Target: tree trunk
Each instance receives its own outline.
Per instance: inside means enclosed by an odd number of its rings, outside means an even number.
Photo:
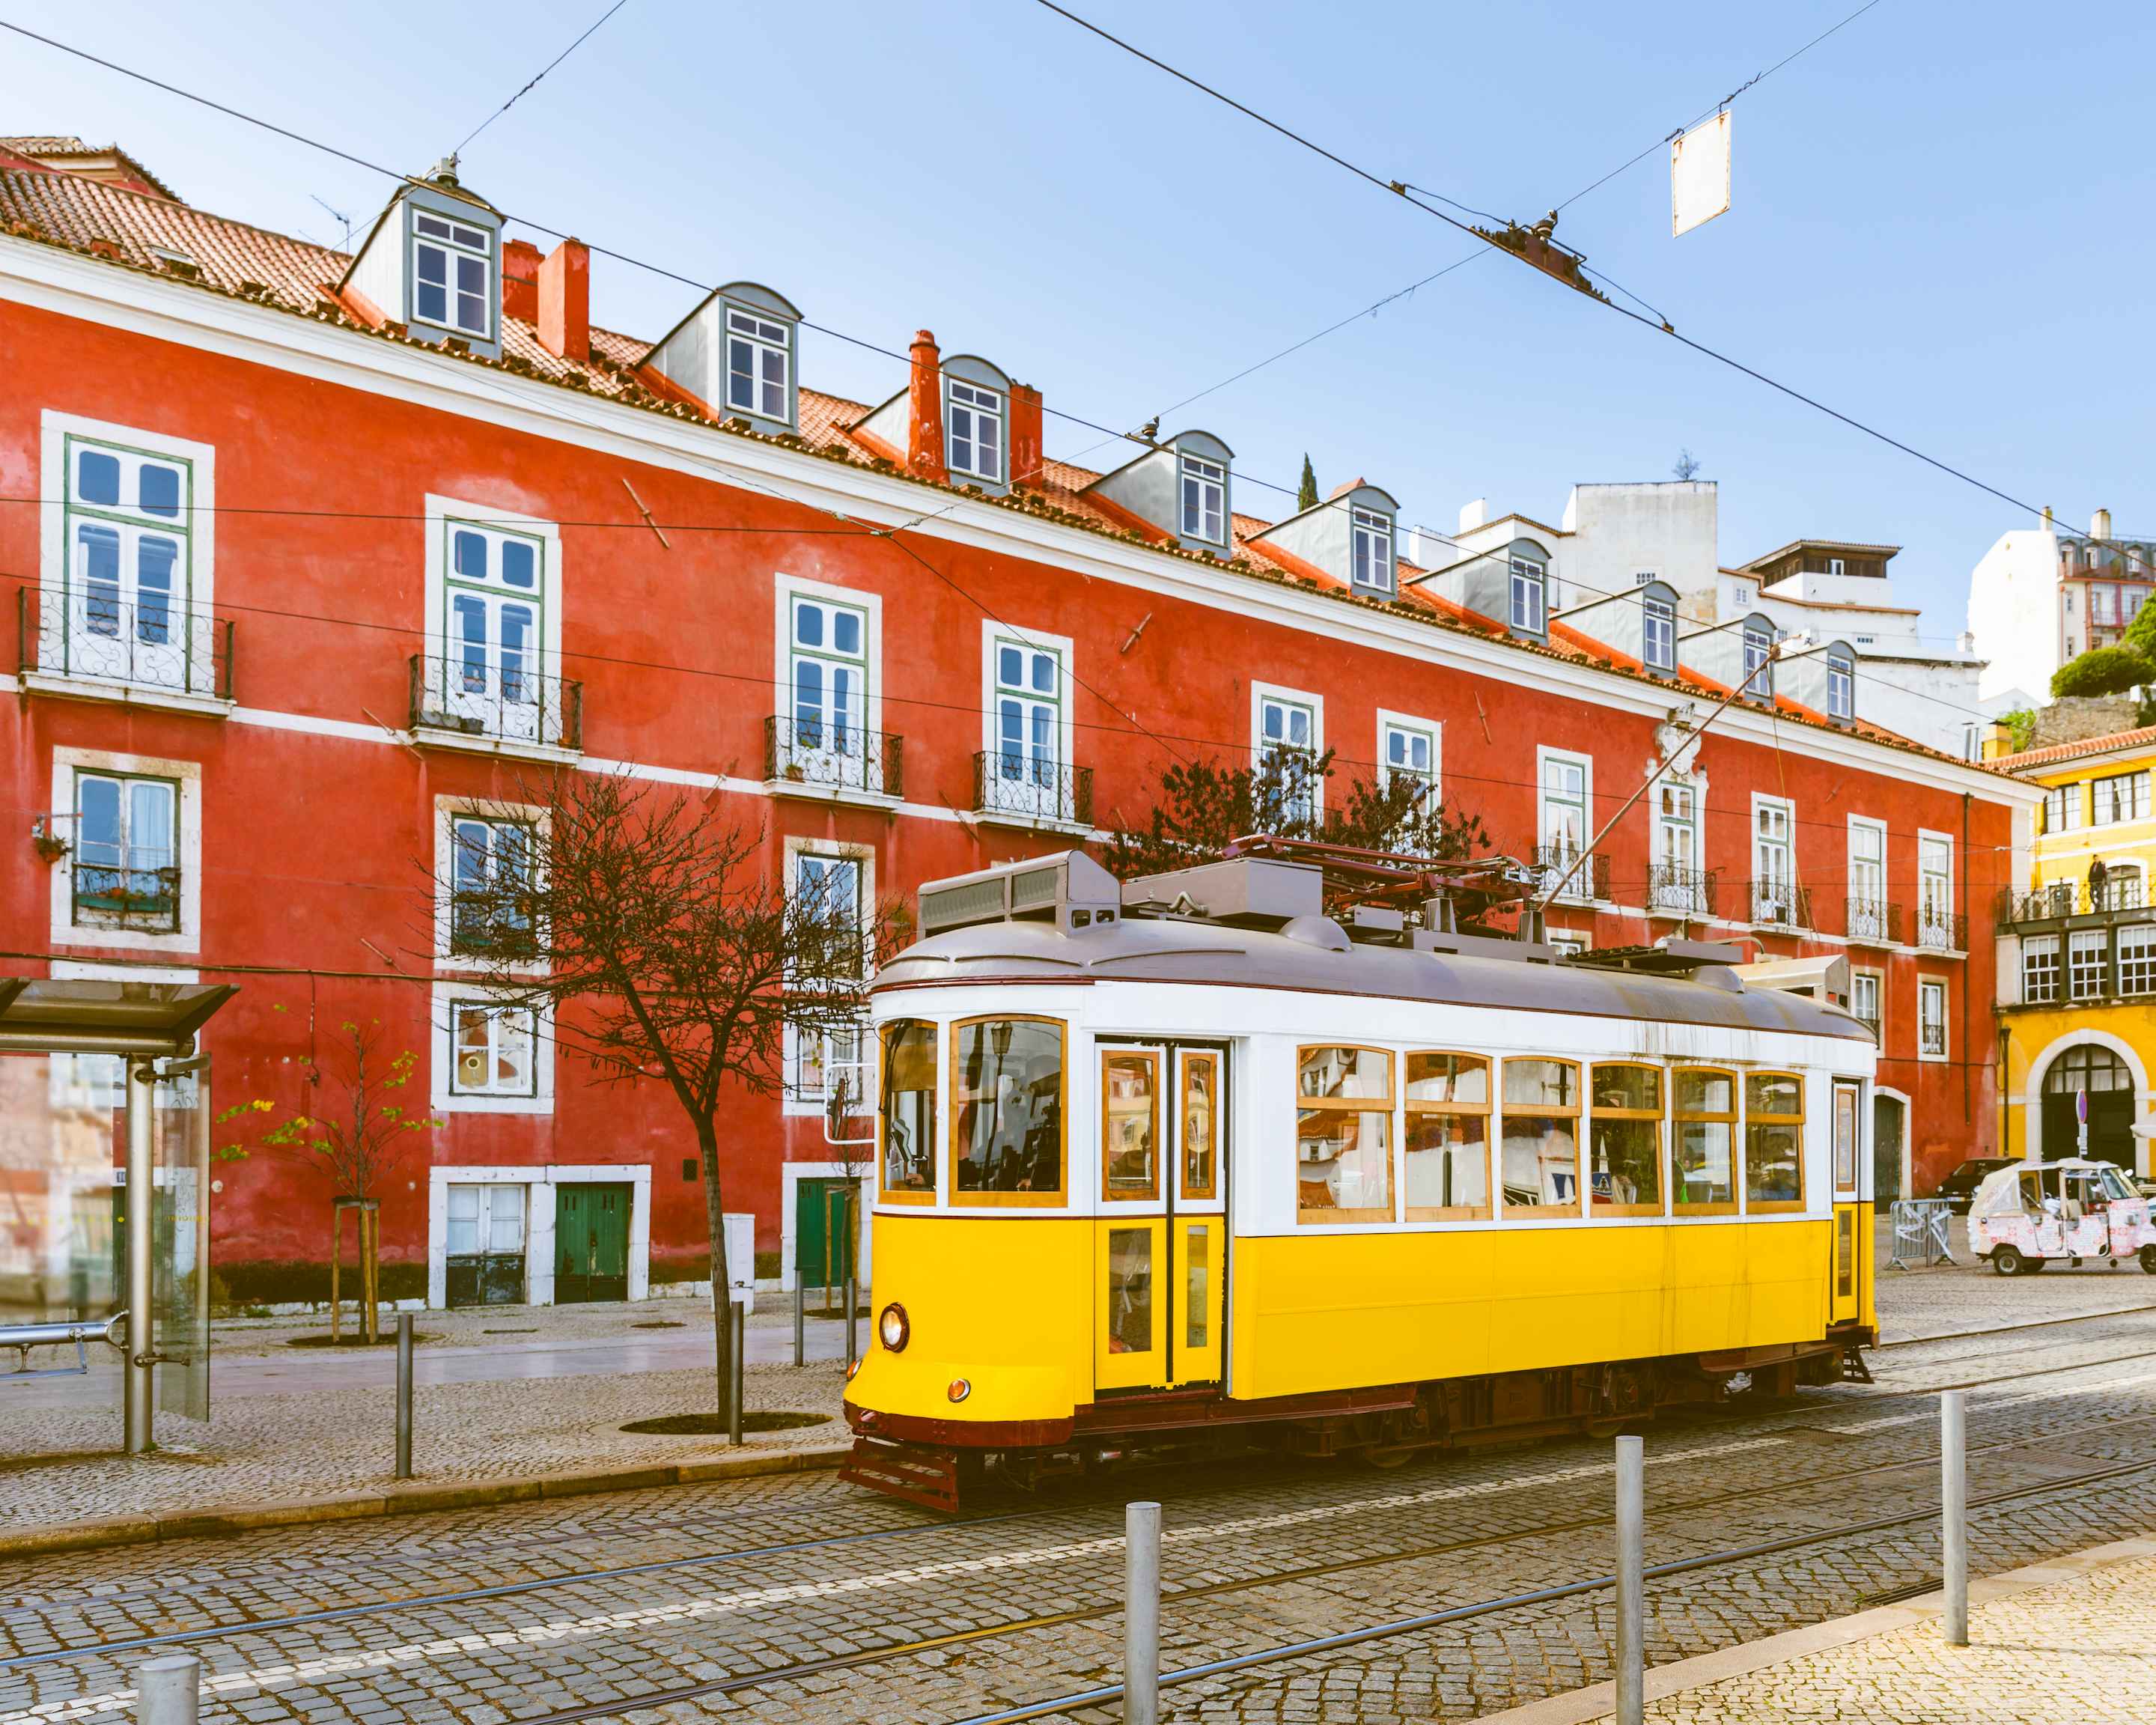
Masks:
[[[370,1206],[361,1212],[363,1253],[362,1282],[365,1339],[369,1347],[376,1343],[379,1334],[378,1291],[378,1211]]]
[[[716,1336],[716,1409],[722,1421],[730,1415],[733,1373],[729,1270],[725,1241],[724,1210],[715,1122],[707,1117],[698,1119],[696,1124],[706,1203],[711,1290]]]
[[[341,1333],[341,1211],[333,1204],[331,1249],[330,1266],[330,1301],[331,1342],[333,1348],[338,1344]]]

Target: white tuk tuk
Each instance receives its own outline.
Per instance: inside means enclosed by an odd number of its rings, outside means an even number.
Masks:
[[[2120,1168],[2111,1163],[2074,1158],[2049,1163],[2022,1163],[1994,1171],[1977,1188],[1968,1219],[1971,1252],[1989,1257],[1996,1273],[2004,1276],[2034,1274],[2052,1260],[2107,1261],[2113,1266],[2138,1258],[2143,1271],[2156,1275],[2156,1224],[2151,1224],[2149,1205]]]

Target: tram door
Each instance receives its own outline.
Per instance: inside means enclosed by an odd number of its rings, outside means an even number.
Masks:
[[[1103,1044],[1099,1051],[1101,1207],[1096,1226],[1096,1389],[1156,1388],[1219,1381],[1223,1377],[1228,1050],[1215,1045]]]
[[[1865,1281],[1871,1272],[1872,1246],[1869,1208],[1861,1202],[1861,1178],[1865,1164],[1860,1128],[1862,1098],[1861,1086],[1854,1081],[1835,1080],[1833,1087],[1833,1230],[1830,1275],[1831,1323],[1857,1322],[1863,1308]]]

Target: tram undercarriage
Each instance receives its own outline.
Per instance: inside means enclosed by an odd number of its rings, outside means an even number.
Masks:
[[[1376,1467],[1399,1466],[1421,1450],[1617,1430],[1671,1407],[1723,1404],[1741,1395],[1784,1398],[1800,1386],[1871,1379],[1860,1350],[1876,1343],[1872,1327],[1842,1325],[1816,1343],[1521,1371],[1247,1402],[1229,1401],[1216,1387],[1117,1394],[1081,1407],[1069,1420],[1021,1422],[1010,1428],[880,1414],[847,1404],[855,1443],[840,1479],[942,1512],[957,1513],[966,1488],[993,1459],[1002,1478],[1024,1489],[1131,1461],[1191,1461],[1258,1450],[1310,1458],[1356,1457]]]

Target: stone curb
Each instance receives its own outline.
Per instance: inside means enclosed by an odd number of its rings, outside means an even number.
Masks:
[[[1647,1670],[1643,1691],[1648,1705],[1806,1656],[1845,1647],[1895,1630],[1936,1619],[1943,1609],[1943,1594],[1936,1590],[1897,1604],[1875,1609]],[[2070,1580],[2081,1574],[2156,1554],[2156,1536],[2119,1541],[1970,1582],[1971,1609],[2037,1588]],[[1614,1683],[1606,1681],[1469,1721],[1466,1725],[1591,1725],[1610,1719],[1614,1707]]]
[[[258,1529],[386,1516],[416,1515],[506,1503],[815,1471],[839,1466],[851,1450],[848,1442],[671,1463],[566,1471],[511,1479],[437,1484],[421,1481],[279,1502],[210,1506],[159,1514],[133,1514],[0,1531],[0,1560],[180,1539],[227,1537]]]

